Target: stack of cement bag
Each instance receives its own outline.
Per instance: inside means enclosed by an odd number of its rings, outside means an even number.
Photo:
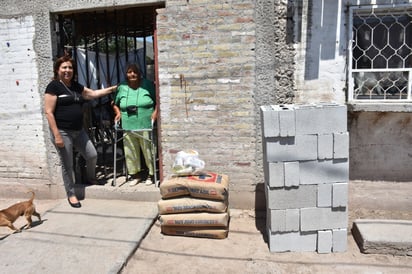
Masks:
[[[228,198],[229,180],[227,175],[207,172],[199,175],[180,176],[172,177],[162,182],[160,186],[160,191],[162,198],[158,204],[162,234],[171,235],[221,239],[226,238],[228,234],[229,217],[228,206]]]

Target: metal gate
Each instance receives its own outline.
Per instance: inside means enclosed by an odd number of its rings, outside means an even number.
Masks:
[[[55,18],[58,30],[57,53],[58,57],[68,54],[72,56],[76,63],[75,78],[83,85],[93,89],[97,89],[117,84],[125,79],[125,69],[128,63],[137,63],[144,77],[155,82],[154,53],[153,38],[155,34],[156,22],[156,9],[162,6],[150,6],[146,7],[132,7],[124,9],[96,10],[92,11],[57,14]],[[116,132],[113,126],[112,95],[108,95],[85,104],[85,114],[84,125],[99,154],[98,160],[97,177],[101,179],[107,179],[112,176],[113,164],[113,146]],[[117,166],[123,166],[123,162],[119,162]],[[83,177],[79,174],[78,178]]]

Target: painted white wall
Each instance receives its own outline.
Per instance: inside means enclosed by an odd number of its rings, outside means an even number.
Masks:
[[[25,16],[16,18],[0,19],[0,78],[2,82],[0,89],[1,98],[0,103],[0,119],[1,123],[0,140],[0,167],[3,177],[23,179],[42,179],[47,171],[47,161],[42,118],[41,99],[38,90],[38,72],[33,42],[35,31],[34,22],[32,16]]]
[[[330,102],[345,103],[346,60],[347,34],[344,28],[345,13],[340,0],[334,1],[313,1],[313,7],[309,7],[308,1],[302,1],[302,13],[301,24],[297,28],[300,38],[300,42],[296,44],[297,54],[295,59],[297,68],[295,72],[296,88],[297,86],[296,103]],[[311,12],[313,13],[310,17],[306,16]]]

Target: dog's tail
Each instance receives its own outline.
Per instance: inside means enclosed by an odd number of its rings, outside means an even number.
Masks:
[[[32,193],[32,196],[29,201],[32,203],[35,197],[35,192],[33,191],[29,191],[26,193]]]

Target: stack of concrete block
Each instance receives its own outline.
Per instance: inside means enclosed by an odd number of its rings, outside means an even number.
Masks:
[[[330,103],[321,103],[305,105],[273,105],[261,107],[262,135],[263,142],[265,187],[267,218],[266,223],[270,252],[301,251],[316,251],[320,253],[342,252],[346,251],[347,245],[348,213],[347,209],[348,199],[349,165],[348,159],[349,153],[349,135],[347,131],[347,110],[345,105]]]

